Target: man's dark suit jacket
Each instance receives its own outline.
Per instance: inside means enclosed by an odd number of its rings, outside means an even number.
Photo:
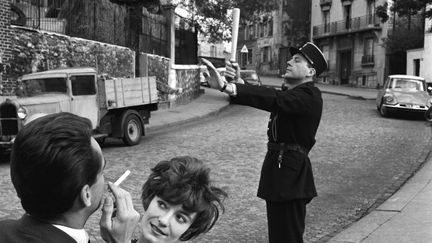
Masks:
[[[15,220],[8,220],[0,221],[0,242],[3,243],[70,243],[76,243],[76,241],[66,233],[52,225],[48,223],[42,222],[33,217],[27,215],[23,215],[21,219]]]
[[[297,86],[290,90],[283,91],[265,87],[237,84],[237,95],[231,98],[232,102],[238,104],[245,105],[271,112],[270,117],[267,134],[269,143],[281,143],[297,145],[301,146],[305,151],[310,151],[315,143],[315,136],[321,119],[323,102],[320,90],[314,86],[313,82],[308,82]],[[311,199],[317,195],[310,161],[307,154],[296,151],[287,151],[283,153],[282,162],[279,169],[278,157],[280,151],[268,149],[262,168],[258,192],[258,197],[266,200],[275,201],[286,201],[296,199]]]

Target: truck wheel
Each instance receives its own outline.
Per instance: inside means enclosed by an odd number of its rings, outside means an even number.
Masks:
[[[130,146],[139,144],[142,136],[142,125],[140,120],[137,116],[133,114],[129,114],[126,118],[124,123],[123,130],[124,135],[123,136],[123,141],[125,144]]]

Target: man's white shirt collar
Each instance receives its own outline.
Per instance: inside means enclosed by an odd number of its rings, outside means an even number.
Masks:
[[[57,225],[53,224],[55,227],[63,231],[71,237],[78,243],[88,243],[89,239],[89,237],[87,233],[84,229],[76,229],[60,225]]]

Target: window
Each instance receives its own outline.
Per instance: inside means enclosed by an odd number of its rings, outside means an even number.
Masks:
[[[350,29],[351,27],[351,5],[347,5],[344,7],[345,23],[345,27],[346,29]]]
[[[247,60],[248,62],[247,57],[248,59],[247,53],[240,53],[241,59],[241,63],[240,61],[241,66],[246,66],[247,64]]]
[[[72,94],[75,95],[92,95],[96,94],[95,82],[95,78],[94,75],[81,75],[79,76],[72,76],[70,77],[72,88]]]
[[[252,64],[252,60],[253,54],[252,55],[253,49],[248,49],[247,57],[248,55],[247,60],[247,64]]]
[[[213,45],[211,46],[210,47],[210,56],[212,57],[216,57],[217,55],[217,47]]]
[[[272,36],[273,34],[273,20],[269,20],[268,23],[268,36]]]
[[[367,56],[373,56],[374,43],[374,39],[372,38],[367,38],[366,40],[365,38],[364,49],[364,55]]]
[[[368,0],[367,5],[367,20],[368,24],[373,24],[374,22],[375,3],[375,0]]]
[[[260,37],[264,37],[264,30],[263,23],[260,23],[259,26],[259,30],[260,28],[259,33],[260,31],[259,35]]]
[[[420,74],[420,59],[415,59],[413,60],[414,64],[414,74],[415,76],[419,76]]]
[[[249,39],[253,39],[255,35],[254,30],[255,32],[255,28],[254,25],[251,25],[247,28],[249,28]]]
[[[23,88],[23,96],[31,96],[44,94],[49,93],[66,93],[67,89],[66,78],[62,78],[61,77],[57,78],[46,78],[40,79],[24,80],[22,90]]]
[[[322,11],[323,17],[324,29],[324,33],[326,33],[330,32],[330,11],[328,10],[324,11]]]
[[[324,56],[327,61],[328,63],[329,61],[329,57],[330,53],[329,49],[329,45],[322,45],[321,48],[322,51]]]
[[[270,48],[271,47],[267,46],[261,49],[262,55],[262,63],[267,63],[271,61],[271,55]]]

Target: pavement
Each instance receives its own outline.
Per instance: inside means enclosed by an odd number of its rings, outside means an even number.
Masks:
[[[360,219],[334,235],[328,242],[333,243],[354,243],[358,242],[369,243],[421,242],[432,242],[432,159],[428,156],[427,160],[417,172],[395,193],[382,204]],[[152,133],[169,127],[173,127],[208,117],[216,115],[229,106],[229,99],[227,95],[216,90],[203,87],[204,93],[194,100],[187,104],[167,109],[164,109],[153,112],[149,123],[146,127],[146,131]],[[341,95],[356,99],[373,100],[377,97],[377,89],[357,88],[344,86],[317,84],[322,92],[337,95]],[[280,86],[274,83],[266,85],[276,87]]]

